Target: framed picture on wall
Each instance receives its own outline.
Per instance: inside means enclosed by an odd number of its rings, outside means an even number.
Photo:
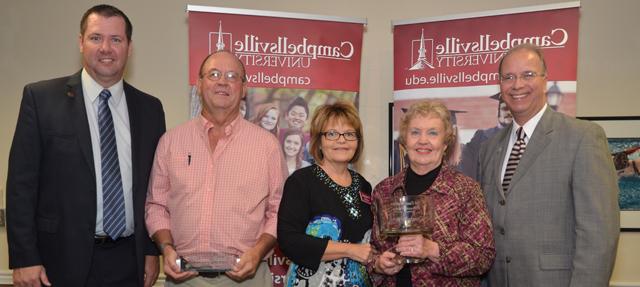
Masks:
[[[393,127],[393,111],[394,103],[389,101],[388,106],[388,141],[389,163],[389,169],[388,174],[389,176],[393,175],[394,167],[394,148]]]
[[[640,231],[640,117],[628,116],[624,117],[579,117],[582,119],[593,121],[603,127],[607,136],[609,147],[614,163],[618,177],[618,182],[620,190],[619,199],[619,203],[621,214],[621,231]]]

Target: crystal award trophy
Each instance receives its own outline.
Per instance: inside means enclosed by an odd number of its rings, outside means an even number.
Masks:
[[[432,199],[427,195],[409,195],[395,194],[390,196],[376,199],[376,208],[377,222],[380,233],[384,236],[389,237],[398,237],[404,235],[420,234],[429,238],[433,229],[434,213]],[[424,260],[419,258],[405,257],[405,263],[418,263]]]
[[[185,258],[181,256],[176,260],[176,264],[180,267],[180,271],[195,271],[201,273],[224,272],[231,270],[235,264],[240,260],[236,255],[223,253],[217,253],[210,256],[193,256]]]

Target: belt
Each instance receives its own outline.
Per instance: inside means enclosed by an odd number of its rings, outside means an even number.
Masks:
[[[208,271],[198,272],[198,276],[208,278],[215,278],[220,276],[225,275],[225,272],[220,272]]]
[[[100,245],[112,243],[116,243],[121,241],[124,240],[128,239],[132,237],[132,235],[125,237],[120,237],[116,239],[115,240],[108,236],[102,236],[96,235],[94,238],[94,242],[96,245]]]

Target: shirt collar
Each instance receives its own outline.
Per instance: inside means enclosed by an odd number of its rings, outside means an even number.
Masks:
[[[443,194],[451,194],[455,193],[455,190],[451,188],[451,179],[455,174],[455,172],[450,165],[446,163],[443,158],[443,161],[440,166],[440,170],[434,181],[427,191],[432,191]],[[394,176],[395,182],[392,183],[392,187],[391,192],[392,192],[398,187],[404,185],[407,174],[409,168],[405,168],[399,173]]]
[[[545,104],[541,110],[522,126],[526,135],[525,142],[528,142],[536,127],[543,115],[546,110],[548,105],[545,102]],[[517,137],[516,133],[517,131],[521,126],[516,123],[518,122],[514,121],[513,122],[513,127],[511,131],[511,135],[512,139]]]
[[[121,79],[116,83],[110,87],[103,87],[92,78],[83,67],[81,75],[81,79],[84,92],[86,93],[85,98],[87,98],[93,103],[99,95],[102,90],[107,89],[111,92],[111,98],[110,100],[113,105],[118,105],[123,97],[124,95],[123,84],[123,80]]]
[[[453,187],[451,180],[455,177],[455,173],[453,169],[449,164],[445,163],[443,158],[443,162],[441,166],[441,169],[430,189],[434,190],[436,192],[443,194],[452,194],[456,192],[456,191]]]
[[[229,125],[228,124],[225,128],[224,132],[226,137],[231,136],[236,129],[237,131],[237,127],[242,120],[242,116],[239,112],[237,116]],[[206,135],[210,129],[216,126],[201,114],[199,116],[199,121],[198,119],[199,126],[202,132]]]

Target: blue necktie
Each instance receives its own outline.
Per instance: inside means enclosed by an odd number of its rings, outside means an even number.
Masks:
[[[100,100],[98,114],[98,120],[100,132],[101,163],[102,169],[103,205],[103,229],[111,238],[115,240],[125,231],[126,223],[124,197],[119,164],[117,147],[112,115],[108,103],[111,94],[109,90],[105,89],[99,94]]]

